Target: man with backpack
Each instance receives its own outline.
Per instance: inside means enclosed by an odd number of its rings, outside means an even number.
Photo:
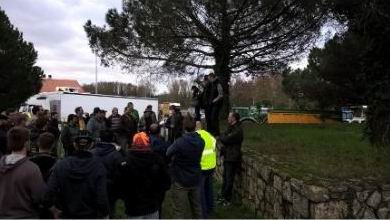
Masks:
[[[141,118],[139,123],[139,127],[142,128],[149,134],[150,130],[150,125],[154,124],[152,123],[157,123],[157,118],[155,113],[152,109],[152,105],[148,105],[144,112],[143,116]]]

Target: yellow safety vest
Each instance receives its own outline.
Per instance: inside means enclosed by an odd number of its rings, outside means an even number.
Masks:
[[[202,154],[201,163],[201,169],[203,170],[207,170],[214,169],[216,166],[216,140],[211,134],[204,130],[198,130],[197,132],[205,142],[205,146]]]

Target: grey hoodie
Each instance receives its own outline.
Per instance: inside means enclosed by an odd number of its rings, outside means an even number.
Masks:
[[[0,159],[0,219],[8,218],[39,218],[37,208],[44,191],[45,184],[38,166],[33,163],[34,162],[29,161],[27,157],[20,158],[17,160],[11,160],[12,155],[4,156]],[[6,158],[11,156],[8,160],[6,164]]]

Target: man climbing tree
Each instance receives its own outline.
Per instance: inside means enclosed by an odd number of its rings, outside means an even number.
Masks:
[[[193,1],[173,0],[161,0],[157,1],[141,0],[123,0],[123,12],[119,12],[115,9],[109,10],[106,16],[107,26],[101,27],[94,25],[89,20],[84,26],[92,49],[101,59],[104,64],[108,65],[119,62],[125,68],[140,65],[145,60],[158,62],[170,73],[174,72],[182,74],[191,72],[191,68],[213,69],[223,88],[225,114],[229,103],[229,82],[233,74],[242,73],[255,76],[271,70],[278,70],[282,68],[292,59],[306,49],[318,33],[326,14],[321,8],[320,1],[291,0],[244,0],[240,1],[224,0],[197,0]]]

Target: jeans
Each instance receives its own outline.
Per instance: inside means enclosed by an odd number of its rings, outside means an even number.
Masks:
[[[173,210],[174,208],[174,218],[178,219],[182,219],[186,218],[185,213],[186,215],[186,205],[188,201],[189,203],[192,215],[191,218],[198,219],[202,218],[202,211],[200,194],[199,190],[199,186],[189,187],[184,187],[179,184],[176,181],[172,186],[172,193],[174,205]]]
[[[203,218],[208,218],[208,217],[213,210],[214,206],[213,186],[213,179],[214,169],[210,169],[212,170],[208,170],[202,171],[202,176],[200,188],[201,197],[201,201]]]
[[[109,207],[109,215],[110,219],[114,219],[115,218],[116,204],[116,203],[119,198],[118,194],[109,190],[108,191]]]
[[[219,116],[220,110],[222,106],[221,104],[216,104],[218,103],[211,105],[208,108],[209,114],[209,118],[207,124],[207,130],[214,136],[218,136],[220,135],[219,120]]]
[[[196,106],[195,107],[195,120],[197,121],[201,121],[201,115],[200,110],[201,110],[199,105],[198,105]]]
[[[223,179],[222,190],[221,194],[222,196],[226,201],[230,202],[232,197],[232,193],[234,181],[234,179],[240,165],[240,162],[224,162],[223,171]]]
[[[207,129],[205,130],[209,131],[212,126],[211,117],[211,111],[210,111],[211,109],[209,105],[206,105],[204,108],[205,117]]]

